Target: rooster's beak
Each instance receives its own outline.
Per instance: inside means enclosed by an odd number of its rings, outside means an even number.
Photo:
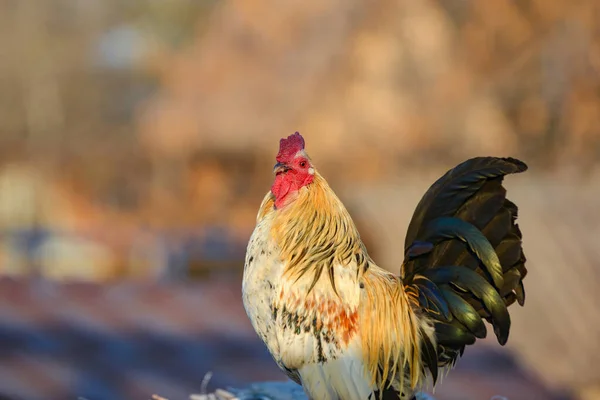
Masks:
[[[288,171],[290,169],[287,165],[277,162],[274,167],[274,172],[276,175],[280,173],[284,173]]]

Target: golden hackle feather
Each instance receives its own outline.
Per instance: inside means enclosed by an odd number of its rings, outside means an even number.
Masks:
[[[417,387],[425,377],[422,373],[421,352],[421,331],[424,321],[420,321],[411,304],[411,300],[405,291],[399,278],[377,267],[370,269],[364,278],[365,303],[361,308],[360,330],[363,347],[363,356],[373,381],[379,388],[384,388],[387,381],[389,387],[393,383],[395,375],[399,374],[400,383],[399,387],[404,387],[405,370],[409,375],[411,388]],[[423,326],[425,331],[431,330]]]
[[[359,260],[360,264],[357,273],[357,279],[364,271],[369,259],[358,232],[350,216],[340,200],[321,176],[315,171],[315,177],[312,184],[301,189],[293,202],[279,210],[272,226],[271,232],[279,244],[281,257],[286,264],[285,276],[297,280],[310,272],[313,276],[311,288],[315,285],[325,270],[335,291],[335,275],[333,269],[336,265],[351,265],[353,260]]]
[[[273,210],[274,202],[274,197],[272,193],[268,192],[265,196],[259,208],[259,210],[257,214],[256,221],[258,223],[271,211]]]

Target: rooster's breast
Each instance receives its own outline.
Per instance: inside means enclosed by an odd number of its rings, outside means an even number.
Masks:
[[[279,259],[277,249],[270,237],[270,221],[267,217],[257,225],[250,239],[247,249],[244,270],[242,289],[243,304],[253,327],[275,359],[279,363],[279,343],[277,337],[277,329],[273,315],[273,304],[275,295],[279,292],[281,278],[283,270],[283,265]]]

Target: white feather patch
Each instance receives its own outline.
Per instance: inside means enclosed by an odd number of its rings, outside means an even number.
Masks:
[[[346,350],[335,359],[322,363],[307,364],[299,370],[304,389],[310,399],[335,400],[343,399],[346,400],[367,400],[374,389],[370,384],[361,360],[359,348],[360,344],[356,338]]]

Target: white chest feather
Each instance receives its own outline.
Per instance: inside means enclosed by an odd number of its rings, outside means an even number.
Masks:
[[[275,322],[272,316],[273,311],[272,306],[275,296],[279,291],[283,266],[278,258],[274,243],[268,238],[272,220],[268,218],[264,218],[256,227],[250,239],[247,250],[243,276],[242,293],[244,307],[255,330],[267,346],[277,362],[279,350]]]
[[[299,371],[304,389],[310,399],[329,400],[365,400],[372,399],[374,389],[365,375],[364,367],[362,362],[358,340],[353,340],[345,350],[334,358],[322,363],[313,363],[303,366]]]

